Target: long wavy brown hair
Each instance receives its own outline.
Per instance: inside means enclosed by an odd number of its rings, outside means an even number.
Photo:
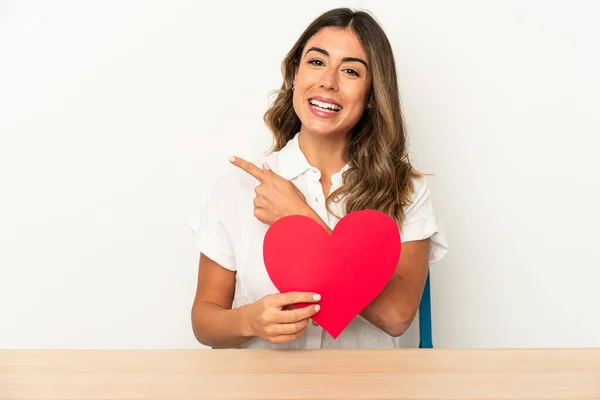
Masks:
[[[337,8],[322,14],[307,27],[284,59],[281,67],[284,80],[273,104],[264,115],[264,120],[274,137],[273,151],[281,150],[300,130],[301,122],[293,109],[293,80],[299,65],[304,48],[309,39],[325,27],[350,28],[356,33],[370,60],[372,75],[369,105],[356,125],[349,133],[344,156],[350,167],[344,173],[342,186],[327,197],[328,210],[331,201],[340,201],[343,197],[346,213],[366,209],[378,210],[392,217],[401,227],[405,217],[404,208],[410,200],[413,189],[412,178],[422,176],[410,163],[407,150],[405,128],[401,110],[395,62],[392,49],[386,34],[372,15],[366,11],[357,11],[347,8]]]

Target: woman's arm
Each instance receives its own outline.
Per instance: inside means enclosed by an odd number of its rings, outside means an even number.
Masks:
[[[192,326],[194,334],[198,341],[206,346],[222,348],[236,347],[251,339],[245,320],[245,307],[231,309],[234,295],[236,272],[228,270],[201,253],[200,257],[197,288],[192,310]]]
[[[427,276],[429,264],[429,249],[431,238],[417,241],[406,242],[402,244],[402,250],[398,266],[391,280],[381,293],[361,312],[361,316],[390,335],[396,337],[401,336],[411,324],[418,310]]]
[[[300,303],[317,303],[321,297],[316,293],[296,292],[269,294],[254,303],[231,309],[235,287],[236,273],[226,269],[201,253],[200,257],[197,290],[192,309],[192,325],[194,334],[199,342],[210,347],[223,348],[237,347],[254,337],[259,337],[273,344],[281,344],[295,340],[302,335],[309,322],[309,318],[318,312],[320,308],[319,304],[296,309],[289,309],[292,305]]]

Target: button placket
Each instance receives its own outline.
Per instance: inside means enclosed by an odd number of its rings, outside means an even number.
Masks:
[[[324,200],[322,197],[322,187],[320,181],[320,174],[317,170],[313,170],[313,179],[310,179],[309,192],[310,197],[311,195],[311,200],[314,200],[317,209],[318,207],[317,213],[323,218],[322,212],[324,207]]]

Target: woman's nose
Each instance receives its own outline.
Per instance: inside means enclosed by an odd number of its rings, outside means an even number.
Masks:
[[[323,74],[321,78],[321,87],[322,87],[327,90],[332,90],[337,91],[338,89],[338,85],[337,74],[335,69],[327,69],[327,70],[323,72]]]

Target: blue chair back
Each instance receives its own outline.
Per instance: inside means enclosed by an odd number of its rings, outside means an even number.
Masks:
[[[430,273],[428,272],[424,289],[419,308],[419,319],[420,341],[419,348],[433,348],[432,337],[431,307],[430,290]]]

